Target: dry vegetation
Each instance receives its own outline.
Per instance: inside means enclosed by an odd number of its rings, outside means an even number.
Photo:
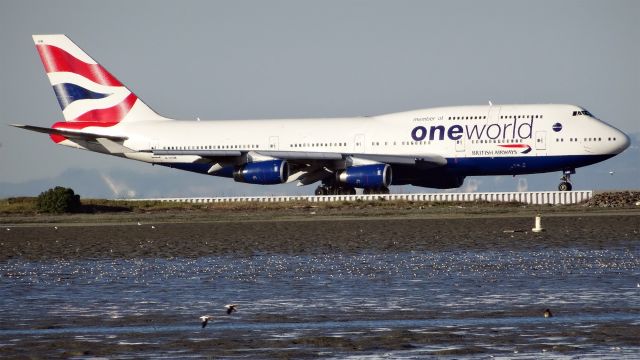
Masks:
[[[305,200],[279,203],[259,202],[193,203],[91,199],[82,199],[82,205],[79,213],[74,214],[52,215],[38,213],[35,197],[19,197],[0,200],[0,223],[52,223],[56,222],[85,223],[111,223],[150,220],[157,222],[197,222],[226,221],[242,219],[258,220],[339,217],[345,218],[382,216],[391,217],[413,217],[444,216],[453,217],[495,215],[518,215],[529,216],[533,212],[541,211],[547,214],[561,212],[595,212],[624,210],[640,211],[640,206],[636,205],[639,192],[620,192],[596,194],[590,202],[581,204],[560,206],[554,205],[528,205],[514,202],[508,203],[477,201],[467,202],[370,201],[349,201],[312,203]]]

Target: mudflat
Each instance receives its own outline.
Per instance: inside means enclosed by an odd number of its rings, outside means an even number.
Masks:
[[[518,206],[474,207],[455,205],[432,208],[416,206],[380,208],[324,208],[304,207],[280,210],[194,211],[57,216],[4,217],[0,233],[0,358],[79,358],[97,356],[123,358],[185,357],[238,358],[317,358],[355,355],[415,358],[433,356],[573,357],[616,358],[637,356],[639,332],[636,282],[640,250],[640,211]],[[227,317],[222,306],[231,301],[239,303],[239,313]],[[212,312],[216,319],[202,330],[198,316]],[[532,233],[536,213],[541,213],[544,232]],[[542,311],[550,306],[555,317],[543,318]]]
[[[390,214],[378,216],[369,212],[359,217],[354,213],[347,216],[299,215],[291,217],[270,219],[262,214],[256,221],[249,215],[206,218],[206,213],[192,216],[177,214],[174,218],[166,214],[156,217],[152,215],[133,216],[111,219],[107,222],[91,222],[91,215],[67,223],[64,216],[54,223],[29,223],[17,225],[4,225],[0,234],[0,261],[15,258],[38,260],[53,258],[80,259],[155,257],[165,258],[228,255],[247,256],[258,253],[311,254],[334,252],[355,253],[360,252],[478,250],[498,250],[566,247],[600,249],[624,246],[627,242],[640,236],[640,211],[556,212],[541,218],[545,232],[533,233],[535,211],[515,210],[511,212],[485,213],[459,211],[447,214]]]

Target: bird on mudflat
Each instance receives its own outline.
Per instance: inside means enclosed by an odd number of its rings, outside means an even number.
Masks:
[[[237,311],[236,307],[238,306],[235,304],[228,304],[226,305],[225,306],[228,315],[230,315],[232,313]]]
[[[208,315],[204,315],[199,318],[201,321],[202,328],[205,328],[207,325],[209,321],[213,319],[213,316]]]
[[[543,313],[543,316],[546,318],[552,317],[553,316],[550,310],[551,309],[545,309]]]

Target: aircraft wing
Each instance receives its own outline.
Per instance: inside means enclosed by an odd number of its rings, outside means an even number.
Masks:
[[[343,168],[347,164],[364,160],[375,163],[382,163],[392,165],[410,165],[419,166],[424,169],[439,167],[447,165],[447,160],[440,155],[432,154],[397,155],[375,154],[353,154],[333,152],[278,151],[259,150],[255,151],[201,149],[197,150],[167,150],[153,149],[153,155],[187,155],[200,156],[202,160],[211,162],[212,166],[208,173],[214,173],[231,164],[238,165],[251,161],[255,162],[261,159],[278,159],[285,160],[291,165],[291,173],[288,182],[298,181],[300,185],[307,185],[333,175],[336,170]]]
[[[351,156],[354,158],[369,160],[381,163],[386,163],[391,165],[395,164],[400,165],[420,165],[426,168],[445,166],[447,164],[447,160],[443,156],[435,154],[426,154],[404,155],[369,154],[355,154]]]
[[[426,167],[437,167],[447,165],[447,160],[440,155],[434,154],[398,155],[374,154],[352,154],[332,152],[315,152],[293,151],[266,151],[262,150],[254,151],[228,150],[163,150],[157,149],[152,151],[154,155],[193,155],[205,158],[229,158],[229,160],[240,157],[244,155],[251,154],[272,158],[286,160],[295,164],[304,164],[312,162],[328,162],[355,159],[359,159],[382,163],[404,165],[423,165]]]
[[[199,156],[205,158],[233,158],[242,156],[243,152],[239,150],[166,150],[154,149],[152,151],[154,155],[176,155],[174,156],[183,155],[190,155]]]

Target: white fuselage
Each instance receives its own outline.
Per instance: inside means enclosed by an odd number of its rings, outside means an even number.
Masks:
[[[121,123],[111,127],[85,129],[93,132],[128,137],[123,145],[136,151],[122,154],[127,158],[169,166],[198,163],[203,160],[200,155],[180,154],[185,151],[224,150],[256,153],[273,151],[305,153],[312,157],[316,153],[338,153],[356,156],[364,154],[418,157],[436,154],[447,159],[446,171],[462,176],[477,175],[519,174],[573,169],[603,160],[624,150],[629,144],[628,137],[619,130],[595,118],[581,108],[572,105],[488,105],[431,108],[369,117],[341,118],[190,121],[153,120]],[[177,151],[167,155],[154,154],[154,150]],[[204,173],[205,167],[181,168]],[[402,181],[399,177],[397,183],[416,183],[415,180]],[[64,145],[79,146],[67,140]],[[412,173],[411,179],[421,176]]]

